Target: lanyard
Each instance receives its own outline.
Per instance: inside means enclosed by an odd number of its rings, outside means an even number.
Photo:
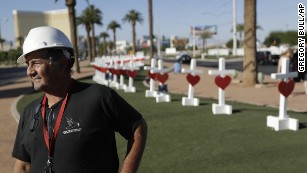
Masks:
[[[61,107],[57,117],[56,120],[52,137],[49,140],[47,128],[47,124],[45,120],[46,118],[46,108],[47,98],[45,94],[42,103],[42,109],[43,127],[43,131],[45,143],[48,149],[48,158],[52,158],[54,150],[55,142],[58,132],[60,125],[64,112],[66,106],[67,100],[70,95],[70,91],[72,86],[73,80],[71,80],[71,83],[68,91],[61,105]]]

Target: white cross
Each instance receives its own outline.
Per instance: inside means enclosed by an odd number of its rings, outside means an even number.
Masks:
[[[271,76],[272,79],[280,79],[284,81],[286,81],[290,78],[295,77],[297,77],[298,73],[299,72],[289,72],[289,59],[285,58],[282,59],[281,73],[272,73]],[[282,118],[286,118],[287,116],[287,101],[286,97],[281,94],[280,95],[280,100],[279,113],[279,117]]]
[[[117,79],[117,75],[113,74],[112,75],[113,79],[112,80],[109,84],[110,87],[117,87],[118,85]],[[117,58],[113,58],[109,61],[109,65],[108,68],[111,69],[113,68],[114,70],[117,62]]]
[[[145,91],[145,97],[154,97],[156,96],[155,85],[155,80],[151,78],[150,79],[150,89]],[[151,74],[152,73],[154,73],[151,71],[156,70],[157,70],[156,64],[156,60],[157,59],[153,58],[151,60],[151,65],[150,67],[146,66],[144,66],[144,70],[149,70]]]
[[[182,99],[182,104],[183,106],[187,105],[191,105],[198,106],[199,104],[199,99],[195,98],[194,97],[194,89],[193,85],[189,83],[188,94],[188,98],[184,97]],[[197,70],[196,67],[196,59],[191,59],[190,65],[190,69],[184,69],[184,68],[180,71],[183,73],[189,73],[194,76],[197,74],[202,74],[203,72],[203,70]]]
[[[133,78],[129,76],[129,81],[128,86],[125,87],[125,92],[136,92],[136,90],[134,86],[133,85]],[[130,59],[129,64],[126,66],[125,67],[126,70],[132,71],[139,70],[140,68],[134,65],[134,63],[133,59]]]
[[[120,74],[120,81],[118,85],[115,87],[118,89],[123,89],[127,86],[124,84],[124,75],[122,74]],[[120,61],[120,65],[119,66],[116,62],[115,69],[124,70],[125,68],[124,63],[124,59],[122,58],[118,61]]]
[[[167,73],[171,71],[170,68],[164,68],[163,65],[163,60],[159,59],[158,62],[158,69],[154,69],[150,71],[153,73],[158,73],[163,74]],[[171,98],[169,94],[165,93],[160,93],[156,95],[156,102],[170,102],[171,100]]]
[[[106,80],[106,73],[102,72],[99,70],[95,70],[95,75],[93,76],[93,80],[96,82],[100,84],[107,85],[108,85],[108,80]],[[95,58],[94,62],[91,62],[91,65],[95,65],[95,66],[104,68],[108,68],[105,62],[106,60],[103,58]]]
[[[163,65],[163,60],[159,59],[158,62],[158,69],[152,69],[151,72],[154,73],[158,73],[163,74],[167,73],[171,71],[170,68],[164,68]]]
[[[235,70],[232,69],[228,70],[225,69],[225,59],[221,57],[220,59],[219,57],[219,70],[209,70],[208,73],[210,75],[218,76],[219,75],[222,77],[224,77],[229,74],[229,75],[233,75],[235,74]],[[225,105],[225,91],[223,89],[219,88],[219,104],[220,106]]]
[[[298,128],[298,120],[291,118],[288,117],[287,112],[287,99],[284,95],[280,94],[279,109],[279,118],[277,118],[272,116],[268,116],[267,119],[267,126],[275,128],[276,131],[286,129],[297,130]],[[271,76],[272,79],[281,79],[282,81],[286,81],[290,78],[297,77],[298,73],[299,72],[289,72],[289,60],[288,58],[285,58],[281,59],[281,73],[272,73]]]

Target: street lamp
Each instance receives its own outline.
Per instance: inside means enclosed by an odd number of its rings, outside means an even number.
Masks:
[[[237,33],[236,28],[236,0],[233,0],[233,55],[236,56],[237,54],[237,42],[236,31]]]

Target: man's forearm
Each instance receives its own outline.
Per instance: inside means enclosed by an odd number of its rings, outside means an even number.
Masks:
[[[127,154],[124,161],[122,168],[120,172],[123,173],[136,173],[140,163],[145,146],[147,137],[147,125],[145,121],[146,120],[141,120],[140,124],[139,124],[134,133],[134,135],[128,142]]]

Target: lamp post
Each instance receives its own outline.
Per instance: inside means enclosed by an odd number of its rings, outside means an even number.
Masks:
[[[195,28],[195,26],[193,26],[193,57],[194,59],[196,55],[195,50],[196,52],[196,36],[195,31],[196,33]]]
[[[232,11],[233,15],[233,55],[236,56],[237,54],[237,42],[236,31],[237,33],[236,28],[236,0],[233,0],[233,13]]]

